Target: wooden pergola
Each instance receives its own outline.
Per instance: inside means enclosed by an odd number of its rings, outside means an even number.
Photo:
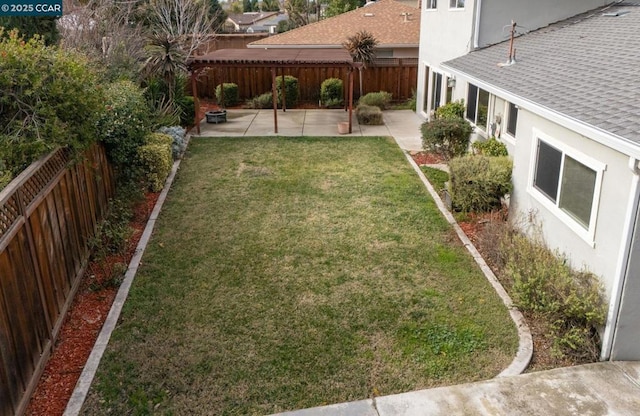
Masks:
[[[254,68],[270,68],[272,79],[272,86],[274,125],[275,133],[278,133],[277,114],[277,102],[276,79],[279,69],[283,78],[282,83],[284,87],[284,68],[317,67],[343,67],[348,69],[348,95],[347,100],[348,104],[346,109],[349,113],[349,133],[352,133],[353,90],[354,70],[363,64],[354,62],[350,54],[344,49],[319,49],[223,49],[189,59],[188,68],[191,75],[191,82],[195,105],[195,123],[198,134],[200,134],[199,105],[197,86],[197,77],[200,71],[210,68],[226,68],[231,67]],[[286,111],[284,88],[282,88],[283,111]]]

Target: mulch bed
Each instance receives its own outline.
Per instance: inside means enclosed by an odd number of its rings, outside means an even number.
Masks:
[[[50,357],[26,411],[26,415],[62,415],[79,377],[90,354],[98,335],[107,316],[117,292],[118,288],[109,281],[113,267],[119,263],[128,265],[134,253],[148,219],[160,193],[150,193],[145,196],[145,200],[136,207],[133,220],[130,224],[134,231],[132,236],[127,243],[127,248],[123,254],[109,256],[101,262],[90,262],[86,270]]]

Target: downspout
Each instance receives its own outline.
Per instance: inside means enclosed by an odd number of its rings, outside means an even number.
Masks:
[[[600,359],[603,361],[610,359],[615,334],[615,330],[618,320],[622,293],[627,272],[629,258],[631,250],[631,244],[635,229],[635,222],[638,212],[638,205],[640,202],[640,174],[639,159],[629,156],[628,167],[633,174],[631,189],[632,196],[629,200],[623,225],[624,225],[621,248],[619,255],[615,276],[617,277],[612,288],[611,298],[609,304],[605,329],[603,336],[603,341]]]
[[[475,19],[474,26],[473,45],[473,49],[477,49],[479,46],[480,21],[481,16],[482,0],[476,0],[475,5]]]

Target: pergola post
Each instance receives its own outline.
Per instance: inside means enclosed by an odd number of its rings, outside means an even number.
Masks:
[[[281,96],[282,102],[283,112],[286,112],[286,88],[285,79],[284,68],[281,68],[281,78],[282,82],[281,87]]]
[[[349,70],[349,124],[349,132],[351,135],[352,131],[352,120],[353,98],[353,76],[354,72],[352,66]]]
[[[195,110],[194,119],[194,123],[196,127],[197,134],[200,135],[200,120],[199,116],[200,108],[197,87],[197,76],[198,70],[192,70],[191,75],[191,81],[192,91],[194,99],[194,106]]]
[[[276,76],[277,76],[275,67],[271,67],[272,83],[272,99],[273,103],[274,125],[274,129],[276,134],[278,133],[277,114],[277,99],[276,80]]]

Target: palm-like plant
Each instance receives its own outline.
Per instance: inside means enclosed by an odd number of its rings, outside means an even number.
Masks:
[[[148,75],[161,77],[166,85],[169,95],[169,100],[173,101],[175,94],[175,82],[178,74],[186,71],[186,61],[187,57],[179,41],[166,33],[161,32],[149,35],[149,40],[146,47],[147,57],[145,64],[145,70]]]
[[[360,96],[363,96],[363,90],[362,69],[365,68],[372,63],[375,58],[375,46],[379,43],[369,31],[358,31],[355,35],[350,37],[343,43],[343,47],[348,50],[355,62],[363,62],[363,67],[359,68],[359,78]]]

